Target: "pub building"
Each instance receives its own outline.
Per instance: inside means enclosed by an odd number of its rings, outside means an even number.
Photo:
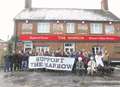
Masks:
[[[108,6],[108,0],[101,0],[101,8],[99,9],[87,9],[67,8],[32,8],[31,5],[31,0],[25,0],[25,9],[24,9],[14,18],[15,26],[15,30],[14,36],[18,36],[18,40],[16,43],[16,50],[24,50],[30,49],[28,50],[43,51],[41,50],[48,51],[56,50],[59,48],[63,51],[67,50],[78,51],[81,49],[85,49],[86,51],[90,51],[95,53],[100,51],[102,52],[105,50],[107,50],[111,59],[120,59],[120,19],[115,15],[109,11]]]

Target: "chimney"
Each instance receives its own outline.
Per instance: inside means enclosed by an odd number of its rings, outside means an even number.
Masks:
[[[104,10],[108,10],[108,0],[102,0],[101,3],[101,9]]]
[[[33,0],[25,0],[25,8],[27,9],[31,9],[32,1]]]

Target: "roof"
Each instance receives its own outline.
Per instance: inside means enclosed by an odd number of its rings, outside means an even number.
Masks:
[[[66,8],[33,8],[29,9],[25,9],[18,14],[14,19],[17,20],[79,20],[94,21],[120,21],[120,19],[114,15],[114,14],[109,11],[107,11],[99,9],[82,9]]]

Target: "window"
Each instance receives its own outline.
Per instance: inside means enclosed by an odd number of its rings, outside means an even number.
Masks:
[[[103,47],[99,46],[93,46],[92,49],[93,54],[102,53],[103,53],[104,50]]]
[[[65,46],[72,46],[72,43],[65,43]]]
[[[67,32],[68,33],[75,33],[75,24],[73,23],[68,23],[66,24]]]
[[[102,24],[98,23],[93,23],[89,26],[91,27],[90,33],[93,34],[103,34],[103,31]]]
[[[32,34],[32,30],[33,26],[32,24],[28,24],[24,23],[23,22],[22,27],[21,33],[24,34]]]
[[[40,33],[50,33],[50,24],[48,23],[38,23],[38,25],[37,32]]]
[[[78,24],[78,33],[85,34],[89,33],[88,32],[88,28],[87,24]]]
[[[53,26],[53,33],[56,34],[63,34],[64,32],[64,28],[62,23],[54,23]]]
[[[49,53],[49,47],[47,46],[39,46],[41,47],[36,47],[36,52],[44,52],[48,51]]]
[[[106,25],[105,28],[105,33],[108,34],[114,34],[114,26],[112,25]]]
[[[33,45],[32,41],[24,41],[24,51],[31,50],[32,50],[33,46]]]
[[[116,29],[114,31],[115,33],[120,35],[120,24],[116,24],[114,28]]]
[[[75,43],[64,43],[64,51],[66,52],[69,51],[67,52],[71,52],[75,51]]]

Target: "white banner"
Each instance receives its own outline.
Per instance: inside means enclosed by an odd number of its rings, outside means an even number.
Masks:
[[[55,70],[63,70],[72,71],[73,66],[75,59],[76,58],[64,57],[57,57],[43,56],[30,56],[29,59],[29,67],[30,69],[39,68],[43,68]]]

